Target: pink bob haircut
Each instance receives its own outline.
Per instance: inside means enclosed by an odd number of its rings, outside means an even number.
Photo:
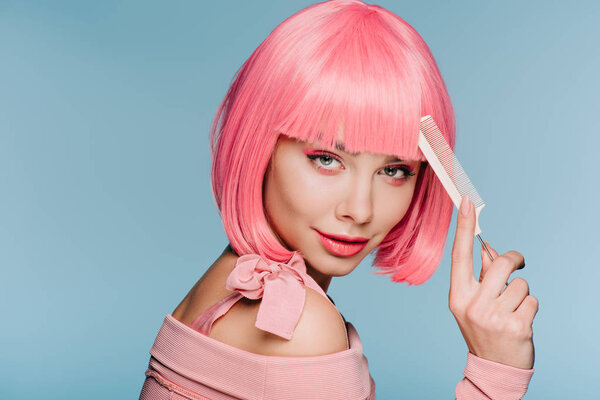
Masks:
[[[426,161],[418,146],[420,116],[432,115],[451,147],[455,144],[455,123],[453,109],[443,80],[428,46],[414,28],[389,10],[357,0],[333,0],[312,5],[296,13],[278,25],[258,47],[236,73],[224,98],[217,110],[210,129],[210,141],[212,156],[212,192],[231,246],[238,255],[255,253],[272,260],[286,263],[293,253],[281,245],[271,230],[263,207],[263,185],[264,177],[280,133],[309,143],[317,141],[327,148],[334,149],[342,126],[344,148],[351,153],[365,152],[394,155],[403,159]],[[411,204],[402,220],[392,229],[377,248],[374,263],[376,274],[389,274],[392,281],[421,284],[431,277],[442,258],[453,206],[449,197],[427,163],[420,170]]]

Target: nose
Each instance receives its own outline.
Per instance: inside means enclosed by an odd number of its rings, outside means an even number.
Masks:
[[[373,202],[372,183],[370,179],[363,179],[359,181],[357,180],[349,182],[336,208],[336,217],[343,221],[351,221],[356,224],[364,224],[370,222],[373,217]]]

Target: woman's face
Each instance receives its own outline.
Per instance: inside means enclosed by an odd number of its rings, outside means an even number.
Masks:
[[[342,276],[351,272],[367,254],[376,248],[390,231],[404,216],[411,202],[421,161],[403,161],[391,156],[367,153],[346,153],[340,145],[335,151],[326,150],[315,143],[300,141],[281,135],[278,141],[265,176],[264,199],[266,214],[271,227],[284,245],[289,249],[303,254],[310,274],[320,283],[332,276]]]

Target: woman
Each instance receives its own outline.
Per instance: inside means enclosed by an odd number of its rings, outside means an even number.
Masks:
[[[332,277],[347,275],[372,251],[376,251],[374,264],[395,282],[424,283],[440,264],[453,205],[417,145],[420,117],[431,114],[453,148],[455,133],[453,110],[443,81],[426,43],[410,25],[385,9],[356,0],[334,0],[310,6],[282,22],[254,52],[237,73],[215,117],[211,132],[213,192],[230,244],[165,321],[154,344],[141,398],[252,399],[375,399],[375,386],[355,328],[343,319],[326,293]],[[503,290],[511,272],[525,265],[522,255],[514,251],[499,256],[492,248],[493,262],[483,256],[479,283],[474,279],[472,253],[475,218],[474,208],[465,196],[458,218],[452,258],[449,304],[469,348],[465,378],[456,386],[456,398],[521,398],[533,373],[532,322],[538,306],[523,279],[515,279]]]

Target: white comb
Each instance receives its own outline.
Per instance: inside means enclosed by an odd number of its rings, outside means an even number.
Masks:
[[[418,145],[430,164],[436,175],[446,190],[456,207],[460,208],[462,196],[466,194],[474,205],[476,213],[476,221],[475,234],[481,243],[491,260],[494,259],[488,249],[481,237],[481,230],[479,226],[479,215],[485,204],[468,177],[458,161],[454,153],[446,141],[442,133],[431,116],[428,115],[421,118],[419,137]]]

